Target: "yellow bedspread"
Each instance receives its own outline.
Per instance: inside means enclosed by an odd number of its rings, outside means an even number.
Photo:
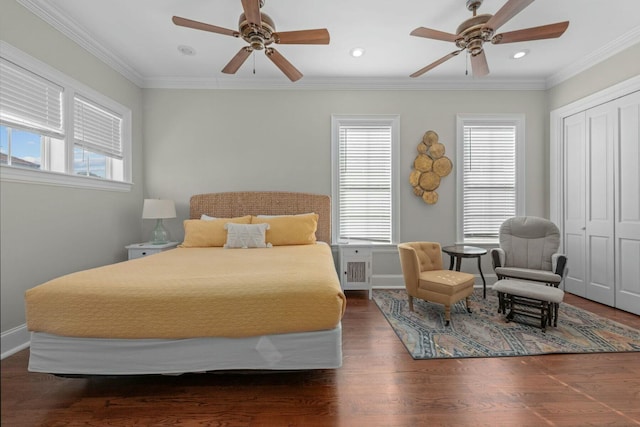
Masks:
[[[238,337],[331,329],[338,325],[345,310],[346,300],[341,290],[330,248],[327,244],[317,244],[257,249],[180,248],[138,259],[70,274],[28,290],[25,297],[28,330],[75,337],[114,338],[160,338],[171,339],[214,336],[221,337]]]

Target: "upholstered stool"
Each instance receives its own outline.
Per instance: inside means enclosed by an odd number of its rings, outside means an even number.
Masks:
[[[564,291],[555,287],[529,282],[507,279],[497,281],[492,287],[498,293],[499,303],[498,309],[500,313],[506,313],[507,321],[513,320],[516,314],[534,318],[540,319],[540,327],[545,333],[547,324],[557,326],[557,322],[559,303],[564,299]],[[505,312],[508,307],[509,313]]]

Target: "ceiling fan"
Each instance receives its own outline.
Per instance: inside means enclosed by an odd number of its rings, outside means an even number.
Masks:
[[[176,16],[171,19],[175,25],[236,37],[241,37],[250,45],[242,47],[239,51],[223,69],[222,73],[234,74],[254,50],[264,50],[267,57],[293,82],[298,80],[304,75],[297,69],[283,56],[274,48],[269,45],[274,44],[329,44],[330,36],[327,29],[317,29],[281,32],[276,32],[274,21],[266,14],[260,12],[260,8],[264,5],[264,0],[241,0],[244,13],[240,14],[238,31],[212,25]]]
[[[487,14],[476,14],[483,0],[467,0],[466,5],[469,10],[473,12],[473,17],[464,21],[459,25],[455,34],[440,31],[423,27],[415,28],[410,35],[444,41],[454,42],[459,49],[443,57],[412,74],[411,77],[418,77],[457,55],[466,49],[470,55],[473,76],[484,76],[490,73],[484,49],[484,43],[501,44],[560,37],[568,27],[569,21],[562,22],[497,34],[495,34],[496,30],[533,2],[535,0],[508,0],[495,15]]]

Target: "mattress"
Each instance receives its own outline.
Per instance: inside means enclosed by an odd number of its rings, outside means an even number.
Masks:
[[[25,296],[28,331],[70,337],[125,339],[178,339],[212,337],[233,338],[328,330],[338,327],[346,306],[346,299],[341,290],[330,247],[323,243],[309,245],[283,246],[255,249],[179,248],[146,257],[66,275],[28,290]]]

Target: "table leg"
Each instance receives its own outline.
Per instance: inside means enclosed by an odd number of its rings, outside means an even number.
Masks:
[[[478,269],[482,279],[483,283],[483,298],[486,299],[486,282],[483,274],[481,268],[481,256],[478,256]]]
[[[454,260],[454,256],[452,255],[450,255],[450,261],[449,270],[453,270]]]
[[[461,264],[462,258],[461,256],[457,256],[456,259],[456,271],[458,271],[459,272],[461,268]]]

